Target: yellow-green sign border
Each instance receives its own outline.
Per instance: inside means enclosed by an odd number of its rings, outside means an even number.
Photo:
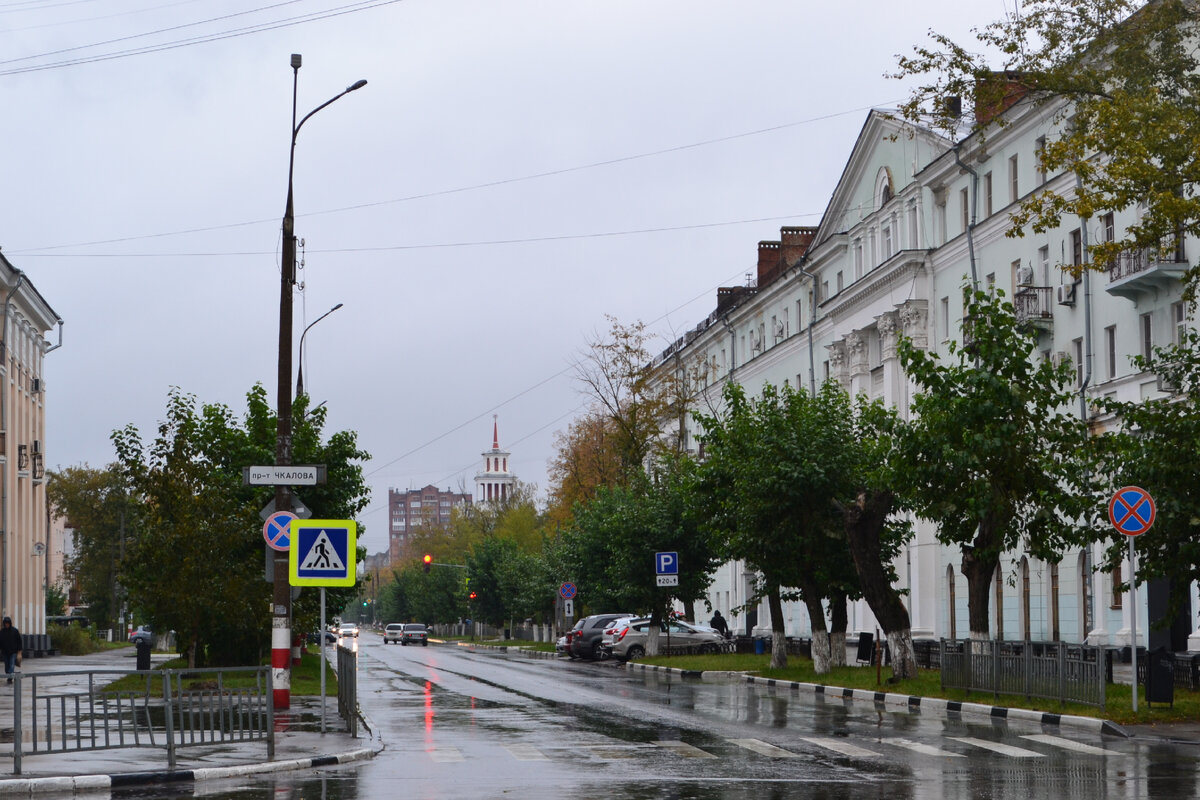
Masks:
[[[289,535],[290,543],[288,559],[289,565],[289,582],[291,586],[340,587],[352,587],[356,584],[357,552],[357,526],[354,520],[293,519],[289,527]],[[298,551],[299,529],[314,527],[335,528],[347,530],[347,575],[343,578],[303,578],[298,575],[300,555]]]

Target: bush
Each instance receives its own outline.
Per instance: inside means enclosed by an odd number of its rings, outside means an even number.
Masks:
[[[92,630],[76,625],[61,626],[55,625],[49,632],[53,648],[58,649],[63,655],[85,655],[102,649]]]

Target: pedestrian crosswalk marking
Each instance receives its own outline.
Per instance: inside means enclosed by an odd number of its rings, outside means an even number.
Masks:
[[[780,748],[757,739],[733,739],[729,740],[732,744],[772,758],[801,758],[799,754]]]
[[[682,757],[708,759],[717,759],[715,755],[682,741],[676,740],[661,740],[655,743],[660,747],[667,749]]]
[[[594,757],[602,759],[622,759],[629,758],[633,755],[636,748],[627,746],[624,747],[615,745],[591,745],[585,747],[592,752]]]
[[[1013,746],[970,737],[949,737],[953,740],[1011,757],[1020,758],[1040,758],[1045,756],[1041,753]]]
[[[905,739],[895,738],[889,738],[884,740],[888,744],[897,746],[925,755],[943,757],[961,758],[966,757],[960,754],[942,750],[934,746]]]
[[[462,753],[458,748],[451,746],[437,746],[427,750],[433,761],[441,763],[462,762],[464,759]]]
[[[862,748],[840,739],[812,737],[800,737],[801,740],[822,748],[830,750],[850,757],[867,758],[873,758],[880,757],[878,753]]]
[[[302,560],[300,569],[345,572],[347,567],[341,560],[326,530],[321,530],[308,552]]]
[[[1022,735],[1022,738],[1080,753],[1095,755],[1109,755],[1109,751],[1090,745],[1064,738],[1046,734]]]
[[[532,745],[525,743],[516,743],[518,744],[506,745],[505,748],[515,759],[522,761],[544,761],[548,760],[546,755]]]

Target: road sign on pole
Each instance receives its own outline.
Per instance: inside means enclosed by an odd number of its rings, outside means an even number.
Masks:
[[[577,588],[572,582],[565,582],[560,586],[559,593],[564,600],[571,600],[577,595]]]
[[[1136,569],[1135,537],[1147,531],[1153,523],[1156,515],[1156,506],[1151,496],[1146,490],[1136,486],[1126,486],[1116,491],[1110,500],[1108,509],[1110,521],[1116,530],[1127,537],[1128,545],[1129,577],[1131,612],[1130,616],[1131,643],[1131,664],[1133,677],[1132,698],[1132,710],[1136,713],[1138,709],[1137,628],[1138,606],[1136,588],[1137,584]]]
[[[289,569],[290,581],[293,586],[333,586],[348,587],[356,584],[356,522],[349,520],[294,520],[290,526],[291,546],[289,550]]]
[[[678,575],[657,575],[657,586],[661,587],[668,586],[679,586],[679,579]]]
[[[295,513],[284,511],[274,513],[264,522],[263,532],[267,545],[273,550],[283,552],[288,551],[290,543],[289,534],[289,528],[291,521],[298,518]]]
[[[677,552],[657,552],[655,556],[656,574],[661,575],[678,575],[679,569],[679,560]]]

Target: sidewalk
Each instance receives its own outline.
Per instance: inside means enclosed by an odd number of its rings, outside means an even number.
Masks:
[[[22,775],[14,776],[11,749],[0,750],[0,796],[55,791],[68,792],[155,783],[225,778],[254,773],[300,769],[347,762],[372,757],[382,746],[373,732],[360,725],[360,738],[352,738],[344,721],[338,717],[336,696],[325,699],[326,734],[321,733],[321,698],[293,696],[290,710],[275,712],[275,756],[268,761],[266,741],[234,742],[176,748],[176,770],[169,771],[165,747],[148,747],[74,751],[22,756]],[[136,649],[129,647],[82,656],[59,656],[25,660],[21,670],[24,674],[92,670],[134,670]],[[0,743],[13,741],[13,688],[0,681]],[[151,661],[156,665],[173,657],[166,654],[154,654]]]

